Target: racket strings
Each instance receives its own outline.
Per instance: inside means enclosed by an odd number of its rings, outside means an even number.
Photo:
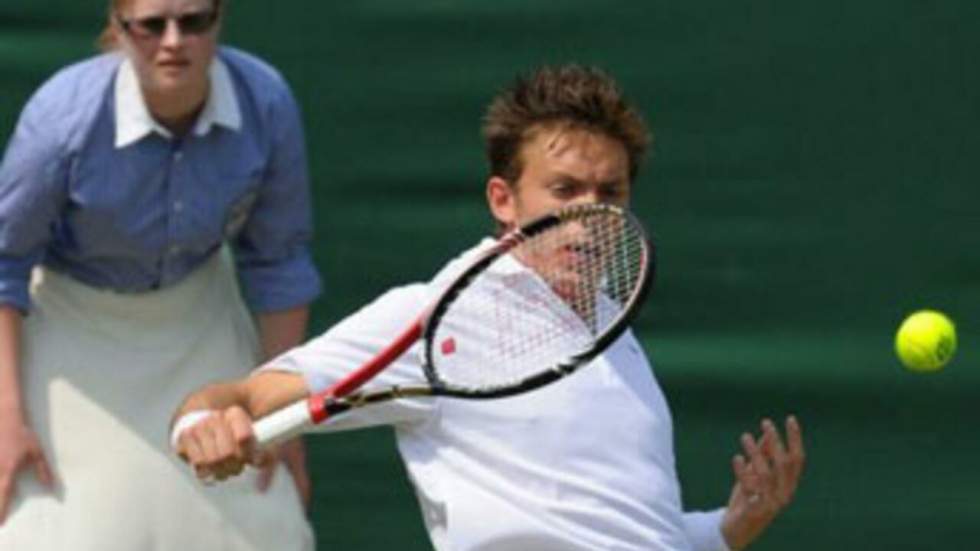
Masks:
[[[619,318],[640,287],[643,275],[646,250],[642,231],[619,211],[585,210],[578,216],[569,216],[554,226],[528,237],[478,275],[445,311],[433,337],[432,367],[441,381],[448,386],[470,389],[484,389],[510,386],[588,350]]]

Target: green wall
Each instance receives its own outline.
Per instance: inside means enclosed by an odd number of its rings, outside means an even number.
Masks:
[[[689,505],[708,508],[727,499],[737,438],[763,415],[799,414],[807,431],[809,465],[796,502],[754,550],[899,549],[960,549],[974,541],[980,512],[976,400],[980,395],[980,264],[979,148],[980,94],[975,58],[980,48],[980,4],[964,1],[676,2],[369,0],[230,3],[225,39],[270,60],[287,76],[303,106],[316,193],[317,229],[316,257],[329,289],[315,308],[314,330],[319,331],[391,285],[426,277],[490,228],[481,199],[485,174],[478,129],[484,103],[516,73],[548,61],[598,64],[617,76],[655,128],[656,146],[641,176],[634,206],[660,240],[660,281],[638,325],[675,412],[678,465]],[[427,549],[418,511],[386,430],[309,439],[316,485],[313,516],[323,549]],[[0,10],[0,132],[5,142],[29,93],[59,66],[89,54],[105,11],[102,1],[3,0]],[[903,372],[893,357],[891,335],[905,313],[926,306],[946,310],[959,324],[962,351],[946,372],[926,377]]]

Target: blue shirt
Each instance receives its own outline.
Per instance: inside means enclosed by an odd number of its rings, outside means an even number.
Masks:
[[[42,86],[25,107],[0,167],[0,302],[29,310],[28,286],[32,267],[39,263],[89,285],[127,293],[148,291],[175,284],[207,259],[226,241],[232,243],[244,296],[254,312],[282,310],[310,302],[320,292],[320,281],[309,253],[312,225],[306,157],[299,111],[287,85],[273,68],[246,53],[222,47],[215,62],[225,66],[240,124],[200,126],[177,141],[159,132],[150,132],[122,145],[117,140],[116,83],[125,57],[109,53],[66,67]]]

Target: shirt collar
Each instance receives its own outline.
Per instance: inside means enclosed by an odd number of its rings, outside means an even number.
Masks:
[[[123,148],[154,132],[168,139],[173,139],[172,133],[156,121],[150,113],[145,103],[134,68],[128,59],[124,59],[118,71],[115,81],[115,105],[116,123],[115,148]],[[210,89],[206,102],[192,130],[195,135],[202,136],[208,133],[212,126],[220,125],[235,131],[241,129],[241,114],[229,72],[225,63],[219,58],[215,58],[209,69]]]

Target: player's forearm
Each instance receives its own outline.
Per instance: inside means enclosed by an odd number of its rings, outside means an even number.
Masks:
[[[16,308],[6,305],[0,305],[0,415],[8,419],[18,418],[23,420],[24,414],[23,401],[21,391],[19,367],[21,339],[22,315]]]
[[[236,406],[243,408],[252,419],[257,419],[306,396],[308,392],[302,375],[276,371],[264,371],[241,380],[217,383],[206,386],[188,396],[175,413],[172,422],[190,412],[223,410]]]
[[[260,335],[263,357],[264,362],[302,343],[304,339],[310,310],[305,305],[287,310],[261,313],[256,316]]]

